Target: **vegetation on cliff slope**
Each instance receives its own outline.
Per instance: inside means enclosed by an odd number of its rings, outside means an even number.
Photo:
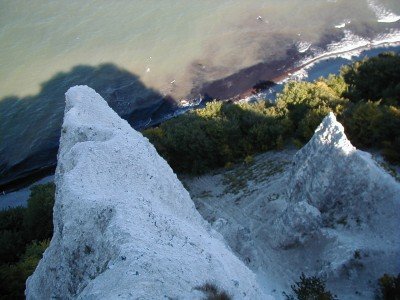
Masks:
[[[53,230],[52,218],[55,192],[55,187],[53,183],[34,186],[31,190],[27,208],[19,207],[9,209],[0,212],[0,299],[24,299],[25,282],[28,276],[32,274],[44,251],[48,246],[49,240],[52,236]]]
[[[398,54],[385,53],[375,57],[358,62],[350,66],[344,66],[338,76],[331,75],[326,78],[321,78],[313,82],[291,82],[286,84],[281,94],[277,96],[276,104],[269,104],[266,100],[253,104],[245,103],[229,103],[215,102],[207,103],[206,108],[198,109],[170,120],[155,128],[148,129],[143,132],[155,146],[158,151],[169,163],[176,172],[200,174],[215,168],[224,166],[258,152],[274,149],[280,149],[287,141],[293,141],[297,146],[307,142],[323,118],[329,111],[333,111],[344,125],[346,132],[353,144],[361,148],[379,148],[388,161],[400,163],[400,58]]]

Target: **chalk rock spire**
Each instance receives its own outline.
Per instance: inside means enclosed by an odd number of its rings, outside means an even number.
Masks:
[[[108,106],[101,96],[87,86],[75,86],[66,93],[66,105],[55,179],[56,185],[56,198],[54,210],[54,234],[50,244],[33,275],[27,281],[26,295],[28,299],[72,298],[87,299],[165,299],[201,299],[205,295],[196,288],[207,282],[213,283],[225,290],[236,299],[269,299],[259,289],[254,275],[227,247],[219,234],[212,230],[197,212],[189,195],[166,162],[161,158],[147,139],[133,129],[113,111]]]
[[[343,126],[336,119],[334,114],[330,113],[323,120],[308,143],[296,153],[290,170],[288,174],[287,189],[288,207],[274,222],[274,229],[279,237],[274,240],[274,246],[286,248],[320,238],[322,228],[330,228],[344,223],[349,227],[359,228],[363,226],[380,228],[384,219],[397,220],[400,206],[400,184],[374,161],[370,154],[356,149],[346,137]],[[400,222],[396,221],[386,225],[386,228],[400,226]]]
[[[357,150],[346,137],[343,126],[337,120],[332,112],[320,124],[311,140],[296,154],[289,178],[289,196],[292,201],[306,201],[323,212],[327,211],[333,208],[337,210],[345,210],[349,213],[353,211],[357,215],[366,209],[360,209],[366,205],[371,205],[379,199],[399,197],[398,185],[391,176],[378,166],[368,153]]]

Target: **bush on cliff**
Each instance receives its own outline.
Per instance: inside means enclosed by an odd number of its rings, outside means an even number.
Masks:
[[[380,278],[379,279],[378,284],[379,282],[379,291],[377,297],[378,299],[387,300],[399,300],[400,298],[400,273],[396,276],[385,274]]]
[[[207,103],[206,108],[198,109],[170,120],[162,124],[158,128],[148,129],[143,132],[155,146],[159,152],[169,163],[175,171],[180,172],[199,174],[217,167],[222,167],[232,161],[237,160],[261,151],[275,148],[278,142],[289,133],[291,126],[290,120],[279,108],[271,106],[264,102],[253,104],[244,103],[240,104],[234,104],[218,102]]]
[[[38,240],[38,241],[50,238],[53,232],[53,222],[52,218],[53,212],[55,189],[55,185],[52,183],[47,184],[34,186],[31,190],[30,196],[28,200],[28,205],[24,217],[24,228],[29,240]]]
[[[348,86],[348,90],[345,94],[351,101],[356,102],[363,100],[379,101],[379,100],[383,99],[383,104],[396,105],[400,105],[400,57],[398,54],[391,52],[387,52],[371,58],[366,58],[363,60],[347,66],[342,67],[341,74]]]
[[[49,240],[45,240],[41,242],[33,242],[27,246],[26,251],[18,262],[14,264],[4,264],[0,266],[0,289],[1,299],[24,299],[25,283],[27,279],[34,271],[39,261],[42,257],[43,253],[47,248],[49,244]]]
[[[25,208],[19,207],[6,210],[0,211],[0,262],[13,262],[17,260],[20,254],[24,251],[25,247],[26,241],[25,237],[23,233],[23,229],[22,225],[25,211]]]
[[[320,300],[337,300],[337,297],[328,290],[326,290],[325,283],[321,278],[315,276],[307,277],[301,273],[300,280],[293,285],[290,286],[294,295],[290,295],[283,293],[287,300]]]

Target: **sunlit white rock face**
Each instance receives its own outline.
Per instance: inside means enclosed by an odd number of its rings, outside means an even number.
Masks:
[[[361,219],[367,217],[364,213],[367,207],[373,206],[377,201],[385,199],[393,199],[398,196],[399,188],[394,179],[378,166],[368,153],[357,150],[346,137],[343,126],[337,121],[333,113],[330,113],[318,127],[309,143],[296,154],[291,172],[289,176],[289,198],[295,202],[306,201],[317,208],[323,213],[328,212],[353,214]]]
[[[120,118],[95,91],[86,86],[78,86],[70,89],[66,94],[66,106],[55,180],[57,189],[54,211],[54,235],[48,248],[34,273],[27,281],[26,295],[28,299],[72,298],[89,299],[113,299],[117,298],[132,299],[196,299],[205,297],[196,287],[210,281],[225,290],[237,299],[268,299],[259,289],[254,275],[227,247],[219,234],[212,230],[197,212],[189,195],[166,162],[159,156],[148,140],[129,126],[127,122]]]
[[[209,174],[196,178],[190,178],[185,181],[201,214],[213,223],[213,227],[224,235],[229,244],[259,277],[267,292],[276,295],[276,299],[283,299],[282,292],[290,293],[292,284],[298,280],[302,273],[308,276],[318,276],[326,280],[327,288],[340,299],[361,300],[375,298],[378,280],[384,273],[396,275],[400,270],[400,184],[377,165],[370,155],[354,148],[346,137],[343,128],[331,113],[319,126],[310,142],[294,155],[293,150],[265,153],[256,157],[247,184],[239,195],[223,192],[231,185],[225,181],[226,176],[243,174],[243,166],[238,166],[221,174]],[[269,170],[281,168],[277,173]]]
[[[276,246],[288,247],[305,242],[313,238],[320,238],[322,227],[333,227],[344,222],[350,227],[357,228],[364,226],[379,227],[385,220],[389,220],[386,230],[392,227],[400,226],[400,222],[391,222],[397,219],[400,200],[400,185],[375,162],[368,153],[356,149],[346,137],[343,126],[336,119],[333,113],[329,113],[317,128],[313,137],[294,157],[287,181],[287,194],[288,204],[286,209],[276,221],[274,227],[279,234],[275,242]]]

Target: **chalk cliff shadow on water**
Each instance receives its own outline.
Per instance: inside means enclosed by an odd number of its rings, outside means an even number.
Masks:
[[[68,72],[60,72],[47,81],[41,84],[40,92],[36,95],[19,98],[15,96],[10,96],[0,100],[0,191],[14,189],[29,183],[33,180],[54,171],[65,104],[65,92],[73,85],[88,85],[97,91],[121,117],[127,120],[135,129],[140,129],[151,123],[155,123],[159,119],[169,113],[173,113],[177,108],[174,100],[170,97],[165,97],[156,91],[145,86],[140,80],[138,76],[109,63],[96,66],[79,65],[74,67]]]

